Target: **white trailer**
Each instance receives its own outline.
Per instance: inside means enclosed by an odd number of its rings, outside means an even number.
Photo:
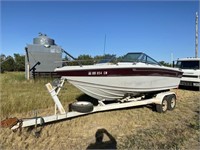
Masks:
[[[100,112],[117,109],[119,109],[131,107],[144,105],[151,104],[155,104],[156,106],[156,110],[161,113],[163,113],[167,111],[168,110],[172,110],[175,108],[176,104],[176,94],[173,92],[169,91],[161,92],[151,96],[150,98],[146,98],[145,96],[137,97],[130,97],[130,96],[125,98],[109,104],[105,104],[104,100],[98,101],[98,106],[93,106],[93,104],[89,102],[85,101],[80,101],[74,102],[71,106],[72,111],[66,112],[58,97],[58,93],[59,93],[65,81],[66,80],[61,78],[61,79],[56,86],[52,86],[50,83],[46,84],[47,89],[55,103],[55,113],[52,115],[48,116],[40,117],[36,115],[35,117],[26,119],[19,119],[17,123],[10,128],[13,130],[15,130],[19,128],[26,127],[41,125],[44,125],[48,123],[52,123],[58,121],[64,120],[75,117]]]

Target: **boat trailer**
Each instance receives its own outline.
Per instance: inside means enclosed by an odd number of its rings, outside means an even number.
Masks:
[[[42,126],[46,124],[55,122],[72,118],[89,114],[111,110],[126,108],[137,106],[152,104],[155,104],[157,112],[162,113],[166,112],[168,110],[172,110],[175,108],[176,104],[176,94],[173,92],[169,91],[161,92],[149,98],[145,98],[145,96],[137,97],[131,97],[129,96],[110,104],[105,104],[104,100],[98,100],[98,104],[99,105],[95,106],[91,103],[86,101],[78,101],[71,104],[71,111],[67,112],[65,110],[58,97],[58,95],[60,91],[64,84],[65,80],[66,79],[62,78],[58,81],[57,81],[56,85],[48,83],[46,85],[47,89],[51,96],[55,104],[55,112],[53,115],[41,117],[36,115],[35,117],[31,118],[22,119],[12,118],[6,119],[8,120],[1,121],[1,126],[5,126],[9,127],[14,131],[21,128],[35,126],[35,127],[40,126]]]

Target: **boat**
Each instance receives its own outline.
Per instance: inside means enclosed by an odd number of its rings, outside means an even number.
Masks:
[[[105,63],[99,63],[92,65],[65,66],[60,68],[56,68],[55,72],[60,75],[69,82],[86,94],[98,100],[106,100],[108,101],[121,99],[127,96],[131,96],[133,97],[151,94],[155,94],[164,91],[178,87],[181,78],[183,73],[180,69],[168,67],[163,66],[146,54],[141,52],[136,53],[129,53],[124,56],[119,62],[110,62],[102,61]]]

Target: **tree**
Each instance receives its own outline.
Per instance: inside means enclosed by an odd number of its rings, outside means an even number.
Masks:
[[[4,71],[3,67],[2,69],[2,64],[5,62],[6,58],[7,57],[3,54],[1,54],[0,57],[0,67],[1,65],[0,69],[0,73],[3,73]]]
[[[15,67],[15,71],[25,71],[25,55],[15,54],[14,53]]]
[[[14,71],[15,63],[14,59],[12,58],[14,57],[8,56],[7,56],[5,60],[1,62],[1,72],[8,71]]]
[[[84,65],[90,65],[94,64],[93,58],[89,55],[84,55],[86,54],[82,55],[79,55],[77,59],[78,60],[80,60],[81,64]]]
[[[3,54],[1,54],[0,57],[0,62],[3,62],[6,58],[7,57]]]
[[[1,72],[8,71],[24,71],[25,69],[25,56],[23,55],[18,54],[14,54],[14,58],[11,56],[7,56],[7,57],[3,54],[0,55],[1,68]]]
[[[166,61],[160,61],[159,63],[164,66],[171,67],[171,64],[169,63],[164,62]]]

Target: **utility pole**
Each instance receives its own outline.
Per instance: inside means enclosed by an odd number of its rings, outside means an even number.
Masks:
[[[105,33],[104,44],[104,57],[105,55],[106,43],[106,35]]]
[[[198,12],[196,12],[196,16],[195,23],[196,27],[195,30],[196,28],[195,33],[195,57],[198,58]]]
[[[173,56],[174,58],[173,53],[171,53],[171,67],[173,67],[173,63],[174,59]]]

